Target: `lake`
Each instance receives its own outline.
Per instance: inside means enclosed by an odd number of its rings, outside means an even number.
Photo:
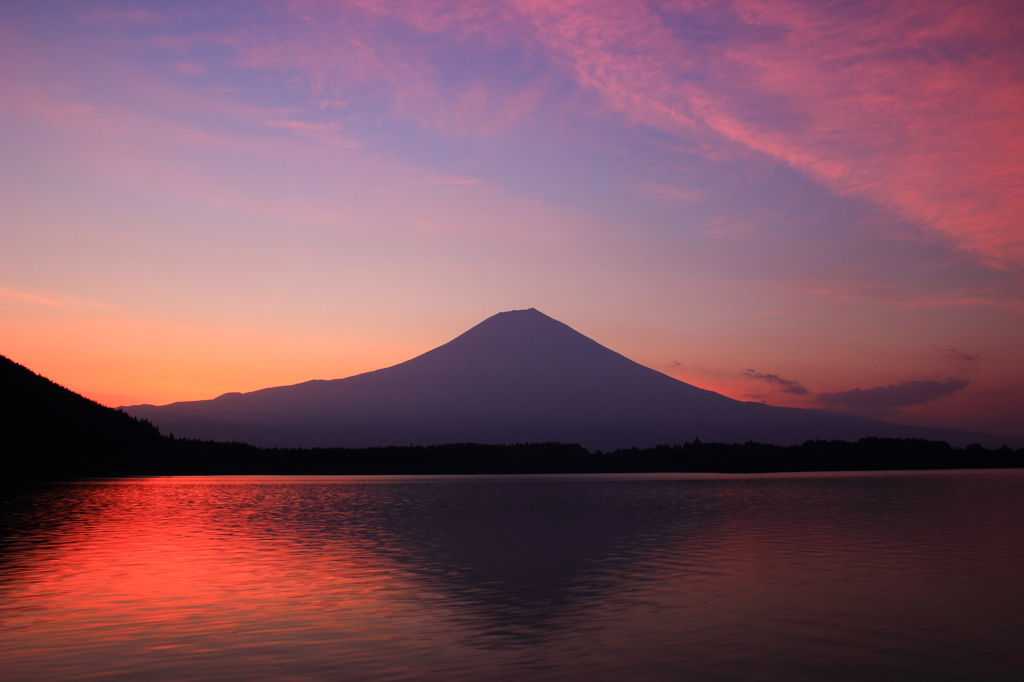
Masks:
[[[1024,674],[1024,471],[987,471],[758,475],[636,475],[465,477],[241,477],[132,479],[11,487],[3,491],[0,556],[0,678],[7,680],[737,680],[1021,680]]]

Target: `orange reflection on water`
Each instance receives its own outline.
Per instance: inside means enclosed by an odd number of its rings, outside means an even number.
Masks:
[[[302,522],[285,511],[276,518],[261,516],[267,498],[301,492],[301,483],[266,479],[154,479],[83,486],[77,503],[93,512],[86,517],[72,512],[51,533],[51,542],[16,564],[16,579],[4,581],[3,600],[24,605],[20,611],[3,613],[7,644],[12,648],[25,647],[29,658],[47,657],[55,675],[88,661],[99,670],[111,666],[134,670],[150,665],[196,667],[214,676],[227,650],[234,665],[296,663],[296,653],[321,644],[344,645],[343,657],[352,665],[364,660],[377,667],[399,642],[378,639],[381,631],[424,629],[423,612],[405,607],[414,592],[418,600],[431,601],[421,586],[410,586],[402,569],[358,539],[358,530],[301,540],[291,524]],[[454,644],[445,637],[439,647]],[[60,616],[40,619],[39,613]]]

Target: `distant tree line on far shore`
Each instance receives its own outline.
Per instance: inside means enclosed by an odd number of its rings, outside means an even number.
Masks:
[[[578,444],[532,443],[505,445],[463,443],[427,446],[399,446],[364,448],[257,448],[248,444],[162,438],[141,448],[103,450],[69,448],[27,457],[6,458],[3,468],[12,478],[53,480],[101,476],[202,475],[417,475],[605,473],[748,473],[837,471],[1016,468],[1024,468],[1024,450],[990,450],[977,445],[957,449],[939,441],[869,438],[853,441],[810,441],[798,446],[779,446],[752,442],[737,444],[691,442],[681,445],[590,452]]]

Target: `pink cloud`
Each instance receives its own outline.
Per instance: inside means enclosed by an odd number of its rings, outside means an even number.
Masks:
[[[193,76],[203,74],[207,69],[206,65],[192,62],[177,62],[173,65],[176,73],[183,75],[189,75]]]
[[[585,88],[599,92],[607,106],[630,120],[698,140],[710,156],[721,155],[723,141],[764,153],[804,172],[839,193],[879,202],[995,265],[1021,264],[1024,256],[1020,223],[1021,136],[1016,114],[1024,100],[1004,53],[971,63],[927,58],[909,53],[927,48],[932,42],[991,36],[1000,17],[983,6],[974,10],[913,2],[897,3],[880,10],[868,8],[852,18],[805,2],[664,2],[657,11],[640,3],[520,0],[449,3],[443,0],[411,3],[366,1],[354,4],[376,17],[387,17],[451,41],[477,40],[490,46],[540,46]],[[343,42],[356,51],[342,55],[329,45],[308,43],[296,54],[277,53],[276,65],[303,70],[320,93],[355,79],[385,80],[391,84],[395,113],[421,125],[439,127],[456,134],[494,134],[537,108],[544,91],[504,93],[493,84],[477,84],[454,92],[438,86],[438,73],[411,48],[395,49],[371,29],[365,31]],[[679,38],[664,17],[685,21],[690,13],[715,5],[731,13],[737,38],[694,47]],[[751,40],[741,34],[744,27],[772,28],[779,36],[771,40]],[[791,110],[769,119],[762,116],[764,106],[787,101]],[[301,9],[325,11],[352,5],[306,2]],[[257,50],[252,66],[267,66],[265,48]]]
[[[820,279],[799,281],[785,286],[791,294],[806,294],[844,303],[876,305],[891,308],[929,310],[950,310],[960,308],[1001,308],[1017,314],[1024,313],[1024,301],[1017,300],[1012,294],[993,289],[967,290],[955,290],[924,295],[898,290],[888,286],[851,280],[835,280]]]
[[[157,12],[143,9],[121,10],[109,8],[96,8],[79,12],[77,16],[83,22],[97,22],[149,25],[166,25],[170,23],[165,16]]]
[[[36,292],[0,287],[0,301],[29,303],[65,311],[106,310],[107,311],[116,310],[115,306],[82,298],[60,294]]]
[[[12,80],[17,97],[3,102],[6,107],[47,123],[66,140],[67,163],[85,163],[96,175],[139,194],[174,196],[194,205],[212,206],[255,217],[276,219],[283,225],[328,226],[366,231],[401,230],[424,239],[445,231],[497,236],[510,243],[558,240],[581,229],[578,217],[473,178],[418,166],[366,149],[362,143],[346,136],[341,124],[274,118],[285,112],[226,104],[216,99],[181,93],[142,81],[137,90],[156,103],[185,101],[193,113],[223,116],[220,126],[205,126],[179,121],[162,107],[152,113],[116,106],[98,106],[75,101],[73,93],[51,93],[37,85]]]
[[[804,1],[665,2],[659,12],[649,5],[604,1],[550,3],[537,0],[517,0],[514,4],[533,19],[539,39],[572,70],[578,83],[601,94],[606,104],[635,122],[690,137],[723,139],[775,157],[838,192],[880,203],[995,266],[1024,266],[1024,133],[1019,112],[1024,110],[1024,88],[1020,88],[1022,51],[1013,38],[1022,20],[1000,3],[953,4],[909,1],[857,7],[856,15]],[[709,5],[719,7],[734,23],[719,40],[692,46],[677,36],[665,18],[683,24]],[[771,37],[751,38],[747,29],[761,29]],[[958,53],[960,44],[985,46]]]
[[[478,0],[471,2],[453,2],[449,0],[407,0],[396,2],[392,0],[357,0],[351,4],[380,17],[395,17],[423,32],[430,33],[443,33],[457,41],[478,39],[494,47],[520,44],[529,34],[531,27],[514,5],[503,0]],[[325,4],[314,0],[305,5]],[[338,5],[347,3],[327,3]]]
[[[375,101],[386,105],[390,116],[451,135],[483,137],[504,135],[534,114],[556,89],[557,84],[541,70],[516,83],[500,70],[454,79],[437,62],[429,37],[442,37],[445,51],[463,49],[473,52],[476,58],[512,46],[530,58],[543,59],[543,47],[533,39],[529,22],[507,3],[495,1],[456,3],[433,0],[418,2],[329,2],[310,0],[290,3],[276,25],[257,29],[247,28],[204,37],[230,47],[237,53],[236,64],[250,69],[278,71],[308,86],[315,106],[327,111],[343,109],[355,102]],[[395,25],[407,27],[417,38],[395,34]]]

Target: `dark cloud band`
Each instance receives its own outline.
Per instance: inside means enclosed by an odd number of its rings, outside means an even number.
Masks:
[[[971,362],[978,360],[980,356],[975,354],[971,354],[954,348],[942,348],[943,353],[948,357],[957,360]]]
[[[752,369],[748,369],[742,373],[748,377],[753,379],[760,380],[777,387],[784,393],[789,393],[799,395],[807,395],[808,389],[796,381],[785,379],[774,374],[761,373]]]
[[[864,390],[858,388],[849,391],[834,393],[822,393],[817,396],[816,402],[825,406],[851,408],[897,408],[923,404],[954,393],[968,386],[968,380],[948,379],[944,382],[932,381],[908,381],[883,387],[876,387]]]

